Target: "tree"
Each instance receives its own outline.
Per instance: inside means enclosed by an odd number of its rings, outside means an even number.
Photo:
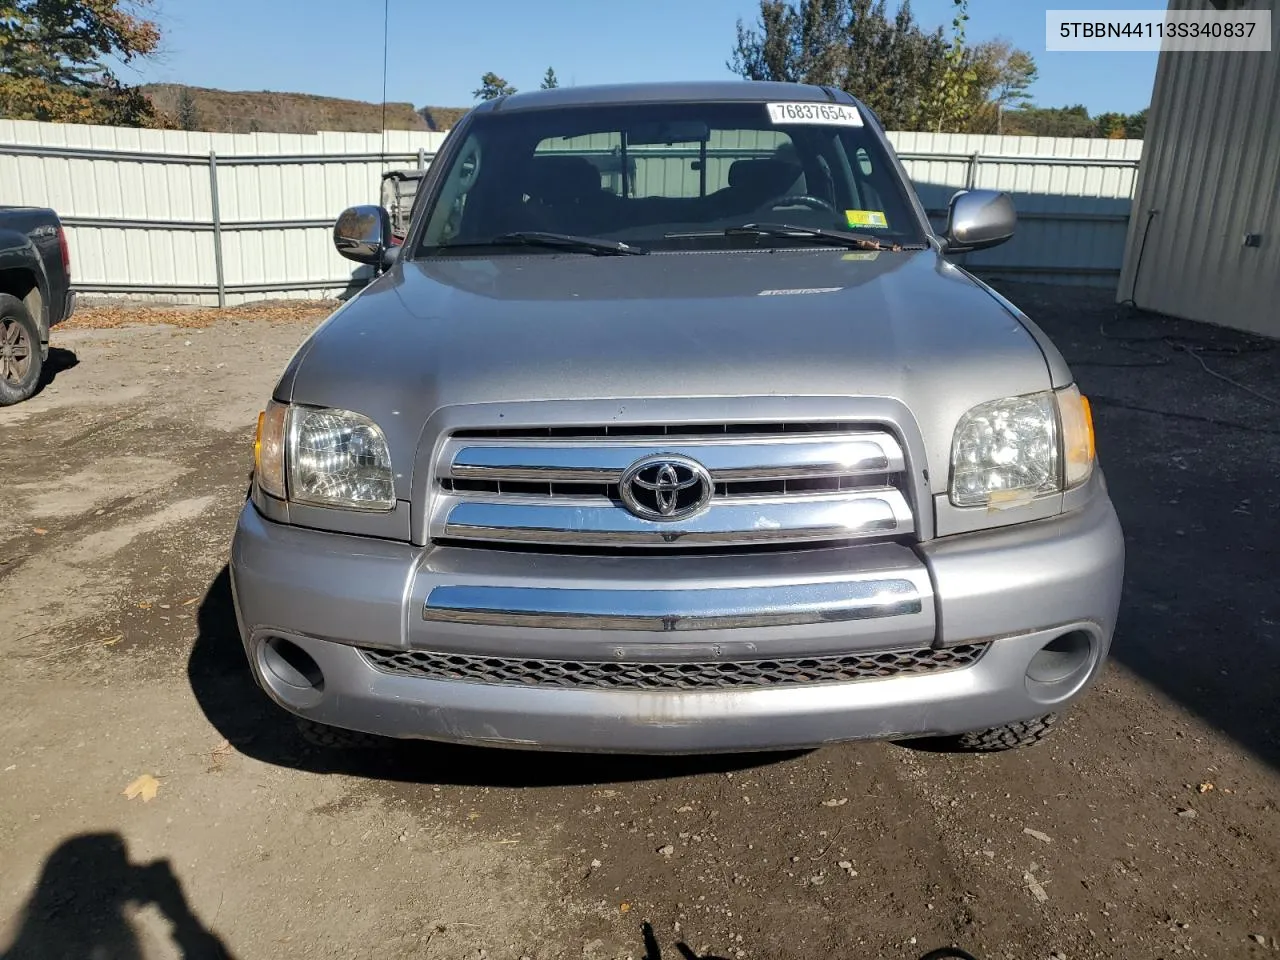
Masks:
[[[1145,127],[1147,120],[1148,109],[1145,107],[1142,111],[1128,116],[1125,121],[1125,137],[1132,139],[1143,139],[1145,134]]]
[[[1026,107],[1007,113],[1005,117],[1005,129],[1009,134],[1064,137],[1097,137],[1097,124],[1083,104],[1069,107],[1050,108]]]
[[[1124,139],[1126,135],[1126,126],[1127,116],[1121,113],[1109,112],[1100,114],[1095,119],[1096,135],[1111,139]]]
[[[935,98],[932,103],[930,112],[935,131],[952,130],[962,130],[971,117],[976,106],[971,95],[976,78],[975,58],[965,47],[965,25],[968,21],[967,0],[953,0],[955,11],[952,28],[952,41],[945,56],[945,65],[938,78]]]
[[[885,0],[803,0],[802,4],[780,0],[761,0],[758,24],[750,30],[738,21],[736,42],[728,68],[750,80],[774,80],[829,85],[845,89],[860,97],[890,129],[914,129],[923,124],[946,62],[947,47],[940,29],[928,34],[917,25],[908,2],[903,2],[892,20],[887,14]]]
[[[60,122],[113,123],[127,125],[154,125],[158,118],[150,101],[135,88],[120,83],[109,64],[114,61],[126,63],[155,54],[161,38],[157,24],[145,16],[152,0],[0,0],[0,109],[6,117]]]
[[[194,131],[199,129],[199,118],[194,99],[188,88],[183,87],[179,93],[177,100],[177,121],[180,128],[186,131]]]
[[[991,62],[995,51],[965,46],[966,0],[956,0],[950,42],[940,27],[928,32],[917,23],[908,0],[901,2],[891,18],[884,0],[761,0],[759,20],[752,29],[738,21],[736,42],[728,68],[751,80],[777,80],[832,85],[856,94],[891,129],[966,130],[975,117],[987,109],[995,122],[996,110],[987,106],[1002,80],[1013,85],[1006,98],[1015,97],[1017,86],[1016,70],[1036,70],[1029,54],[1005,45],[1000,64]]]
[[[514,94],[518,91],[503,79],[491,71],[482,76],[480,87],[473,92],[473,96],[480,100],[490,100]]]
[[[551,89],[555,89],[559,87],[558,79],[554,70],[552,67],[548,67],[540,85],[540,89],[546,90]]]

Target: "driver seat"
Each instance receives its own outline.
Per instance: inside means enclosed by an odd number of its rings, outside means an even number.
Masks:
[[[728,188],[721,192],[725,209],[721,215],[727,216],[756,210],[773,200],[804,192],[804,171],[799,164],[775,158],[737,160],[730,165],[728,173]]]

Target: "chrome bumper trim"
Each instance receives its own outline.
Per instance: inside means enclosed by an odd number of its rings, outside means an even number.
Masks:
[[[445,508],[444,538],[583,545],[743,545],[756,543],[836,540],[878,536],[898,536],[915,532],[911,509],[900,490],[885,487],[822,495],[748,498],[715,501],[702,513],[687,520],[671,522],[650,521],[633,515],[603,498],[528,498],[504,497],[499,500],[457,500]]]
[[[776,626],[859,620],[915,614],[922,612],[922,598],[913,582],[904,578],[794,584],[768,587],[678,590],[605,590],[465,585],[433,587],[422,610],[423,620],[484,625],[543,628],[650,631],[660,632]]]

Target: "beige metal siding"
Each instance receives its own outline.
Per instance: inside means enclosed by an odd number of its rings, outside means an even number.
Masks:
[[[1146,146],[1129,228],[1118,300],[1133,299],[1140,308],[1280,337],[1280,45],[1280,17],[1272,15],[1272,52],[1205,52],[1161,54],[1147,127]],[[1241,9],[1272,9],[1271,0],[1244,0]],[[1172,0],[1171,9],[1202,8],[1200,0]],[[1261,247],[1245,247],[1245,234],[1261,234]]]

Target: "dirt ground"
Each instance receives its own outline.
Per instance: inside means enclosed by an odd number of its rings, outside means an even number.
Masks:
[[[1045,745],[997,756],[960,756],[889,743],[854,744],[780,756],[650,759],[525,754],[407,742],[356,755],[307,747],[290,720],[253,687],[234,626],[225,565],[234,519],[245,498],[255,414],[315,315],[245,311],[196,326],[79,324],[54,331],[53,379],[34,399],[0,413],[0,954],[6,958],[327,957],[433,958],[676,957],[679,942],[701,955],[729,958],[915,958],[938,946],[957,943],[981,959],[1265,957],[1280,952],[1280,556],[1280,409],[1243,388],[1280,395],[1279,356],[1233,334],[1151,318],[1120,319],[1107,297],[1087,290],[1010,285],[1005,289],[1056,338],[1094,402],[1103,461],[1128,539],[1128,584],[1112,662],[1100,684]],[[652,922],[657,948],[642,939],[642,922]]]

